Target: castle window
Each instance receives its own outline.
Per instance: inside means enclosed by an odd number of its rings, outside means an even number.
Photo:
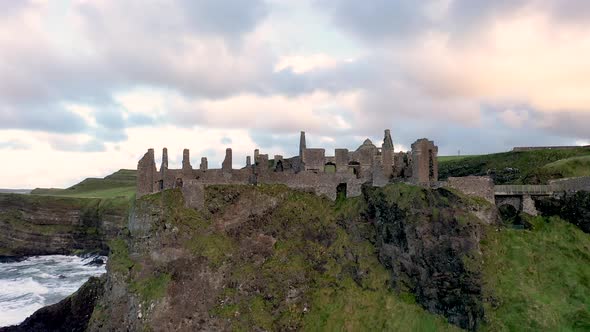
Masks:
[[[336,165],[334,163],[330,162],[329,162],[324,165],[324,172],[327,173],[335,173],[336,171]]]

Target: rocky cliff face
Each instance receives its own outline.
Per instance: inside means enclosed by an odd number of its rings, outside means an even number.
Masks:
[[[115,237],[120,230],[127,225],[128,201],[124,199],[95,199],[9,194],[0,194],[0,253],[0,257],[12,257],[16,258],[24,256],[52,254],[69,254],[87,251],[108,251],[107,242]]]
[[[564,196],[559,198],[551,197],[543,197],[536,200],[535,205],[540,213],[547,216],[557,216],[575,225],[586,233],[590,233],[590,192],[586,191],[580,191],[576,192],[567,192]]]
[[[144,197],[137,202],[129,223],[129,234],[112,245],[104,296],[96,307],[89,325],[89,331],[144,330],[323,330],[386,329],[395,330],[454,329],[438,317],[427,313],[415,305],[414,300],[430,311],[444,315],[453,323],[474,330],[483,314],[477,260],[481,221],[470,212],[477,205],[448,191],[433,192],[416,187],[397,185],[365,193],[365,197],[333,203],[310,194],[295,192],[280,186],[220,186],[207,189],[205,211],[185,209],[180,191],[172,190]]]
[[[416,295],[416,301],[432,312],[444,315],[452,323],[469,330],[476,330],[483,318],[484,314],[481,280],[481,252],[479,244],[484,232],[486,223],[475,215],[485,215],[491,218],[487,222],[494,222],[495,208],[489,203],[466,198],[445,189],[432,191],[410,186],[391,186],[383,189],[366,189],[365,196],[368,206],[368,216],[376,228],[376,237],[375,244],[378,249],[380,261],[392,272],[392,286],[399,291],[408,291]]]

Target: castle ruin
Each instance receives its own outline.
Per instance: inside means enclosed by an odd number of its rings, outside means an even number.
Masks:
[[[299,155],[289,158],[275,154],[271,160],[268,154],[261,154],[257,148],[254,152],[253,159],[249,155],[246,159],[246,166],[240,169],[233,169],[232,150],[227,148],[221,169],[209,169],[206,156],[202,158],[198,169],[193,169],[190,160],[190,153],[188,149],[183,150],[182,169],[168,169],[167,148],[163,149],[162,160],[159,172],[156,167],[153,149],[149,149],[138,163],[137,197],[173,188],[181,188],[188,206],[202,207],[204,200],[204,189],[207,185],[230,184],[244,184],[255,185],[259,183],[272,184],[283,184],[291,188],[308,191],[334,200],[339,196],[352,197],[361,195],[361,186],[366,183],[379,187],[395,181],[403,181],[421,185],[430,185],[438,181],[437,145],[425,138],[417,140],[413,145],[411,152],[395,152],[390,130],[385,130],[382,144],[380,148],[367,139],[354,152],[344,148],[335,149],[333,156],[327,156],[324,148],[307,148],[305,136],[305,132],[300,132]]]

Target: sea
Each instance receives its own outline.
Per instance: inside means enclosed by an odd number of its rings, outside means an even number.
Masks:
[[[77,291],[91,276],[98,276],[106,272],[105,265],[95,266],[86,265],[95,257],[83,258],[76,256],[51,255],[31,257],[19,262],[0,263],[0,327],[19,324],[38,309],[58,302]],[[107,257],[101,257],[105,262]]]

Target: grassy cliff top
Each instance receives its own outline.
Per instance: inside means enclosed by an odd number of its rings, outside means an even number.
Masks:
[[[49,188],[39,188],[35,189],[30,193],[34,195],[65,196],[72,197],[95,198],[132,197],[135,193],[136,189],[136,170],[122,169],[104,178],[88,178],[77,184],[65,189]]]
[[[590,175],[589,167],[590,163],[590,149],[586,148],[576,149],[555,149],[524,151],[514,151],[484,155],[474,156],[439,157],[439,176],[442,181],[450,177],[474,175],[491,175],[496,184],[535,184],[546,183],[549,179],[553,179],[574,176]]]

